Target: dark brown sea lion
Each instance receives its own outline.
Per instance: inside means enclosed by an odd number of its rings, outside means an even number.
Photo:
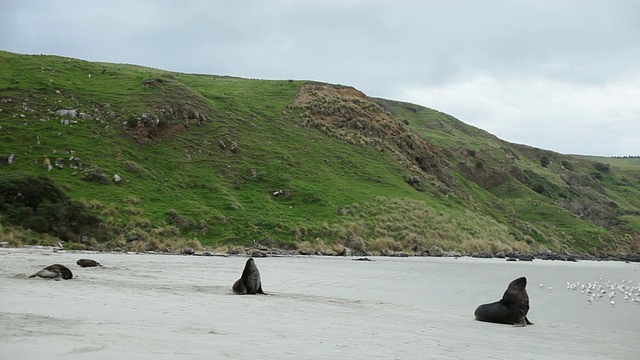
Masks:
[[[70,269],[63,265],[57,264],[52,265],[48,266],[36,273],[30,276],[30,278],[36,277],[36,276],[44,278],[50,278],[57,279],[61,277],[63,279],[72,279],[73,275]]]
[[[253,258],[249,258],[246,262],[241,278],[234,283],[232,288],[234,293],[239,294],[265,294],[262,289],[261,284],[260,274]]]
[[[372,261],[372,260],[366,257],[361,257],[359,258],[353,259],[351,260],[358,261]]]
[[[512,281],[503,295],[502,299],[496,302],[481,305],[476,309],[474,314],[476,319],[481,321],[517,325],[521,326],[530,325],[534,325],[528,320],[527,316],[529,309],[529,298],[526,289],[527,282],[526,277],[521,277]]]
[[[94,260],[90,259],[80,259],[75,263],[78,265],[82,267],[91,267],[102,266],[100,263]]]

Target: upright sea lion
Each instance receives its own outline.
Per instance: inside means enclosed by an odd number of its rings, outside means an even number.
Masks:
[[[503,295],[502,299],[496,302],[487,304],[480,305],[475,311],[474,315],[477,320],[482,321],[523,326],[528,325],[534,325],[528,320],[527,316],[529,309],[529,298],[526,289],[527,282],[526,277],[521,277],[512,281]]]
[[[61,277],[63,279],[72,279],[73,275],[70,269],[63,265],[57,264],[52,265],[48,266],[36,273],[30,276],[30,278],[36,277],[36,276],[44,278],[50,278],[57,279]]]
[[[253,258],[249,258],[246,262],[241,278],[234,283],[232,287],[234,293],[239,294],[265,294],[262,289],[261,284],[260,274]]]
[[[82,267],[91,267],[102,266],[100,263],[94,260],[90,259],[80,259],[75,263],[78,265]]]

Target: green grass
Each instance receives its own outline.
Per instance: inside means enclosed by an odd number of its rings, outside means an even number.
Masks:
[[[89,62],[52,56],[27,56],[0,52],[0,158],[15,154],[12,165],[0,164],[0,171],[48,176],[74,200],[81,200],[114,229],[112,240],[120,245],[143,246],[130,239],[142,232],[150,243],[180,239],[182,245],[194,239],[211,246],[251,245],[256,242],[282,247],[343,245],[362,249],[392,247],[408,250],[436,246],[457,251],[566,250],[612,249],[607,239],[625,239],[639,231],[640,178],[634,161],[609,162],[614,171],[596,182],[606,189],[606,197],[615,203],[624,228],[594,226],[557,206],[557,199],[539,195],[514,179],[527,170],[559,188],[568,189],[559,175],[566,171],[560,161],[571,161],[578,173],[595,173],[594,161],[511,144],[432,109],[382,99],[354,101],[347,99],[325,102],[323,111],[334,114],[347,110],[358,118],[339,129],[317,118],[311,123],[306,109],[293,106],[296,96],[306,82],[253,80],[219,76],[174,73],[137,66]],[[73,124],[60,123],[59,109],[75,109],[92,117]],[[393,116],[362,131],[348,127],[380,114],[383,107]],[[106,186],[82,180],[86,170],[99,168],[110,181]],[[428,169],[417,169],[415,154],[429,154],[438,165]],[[415,133],[431,145],[428,151],[418,143],[396,147],[398,141],[409,141]],[[422,191],[417,191],[404,181],[413,174],[422,178]],[[143,126],[141,116],[146,113],[155,116],[158,126]],[[53,164],[61,157],[66,167],[44,170],[46,158]],[[82,160],[83,170],[69,169],[70,157]],[[542,155],[552,160],[548,168],[539,166]],[[523,230],[524,223],[539,229],[534,235]],[[123,179],[118,185],[111,181],[116,173]],[[401,135],[390,136],[384,131],[398,131]],[[272,195],[282,189],[282,196]]]

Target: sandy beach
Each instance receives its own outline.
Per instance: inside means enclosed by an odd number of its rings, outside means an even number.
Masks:
[[[373,257],[371,261],[356,261],[347,257],[272,257],[256,259],[266,295],[234,295],[230,287],[242,272],[246,257],[220,257],[72,252],[56,252],[47,248],[0,249],[0,359],[256,359],[637,359],[640,351],[640,304],[616,294],[614,307],[607,296],[589,305],[588,295],[567,288],[567,284],[606,283],[638,287],[640,283],[640,264],[613,262],[555,262],[551,261],[507,262],[503,259],[443,258],[399,258]],[[521,276],[527,276],[531,308],[528,317],[535,325],[523,327],[485,323],[474,320],[473,313],[477,305],[499,300],[510,281]],[[74,272],[74,279],[58,281],[27,277],[44,267],[56,263],[66,265]],[[100,261],[105,267],[81,268],[75,264],[80,257]]]

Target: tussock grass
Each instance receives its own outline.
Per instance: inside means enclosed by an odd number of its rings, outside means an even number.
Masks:
[[[87,200],[83,198],[82,198],[78,201],[86,208],[94,210],[99,210],[103,208],[104,206],[100,201],[96,200]]]
[[[6,246],[9,247],[19,248],[25,245],[37,245],[54,246],[60,241],[58,238],[45,234],[41,234],[28,230],[17,227],[7,226],[0,224],[0,242],[7,242]]]
[[[144,214],[144,210],[136,207],[134,206],[127,206],[125,209],[125,213],[129,215],[140,215]]]
[[[6,242],[8,247],[12,247],[17,248],[24,246],[22,239],[26,238],[24,233],[16,229],[8,229],[4,227],[0,226],[0,242]]]

